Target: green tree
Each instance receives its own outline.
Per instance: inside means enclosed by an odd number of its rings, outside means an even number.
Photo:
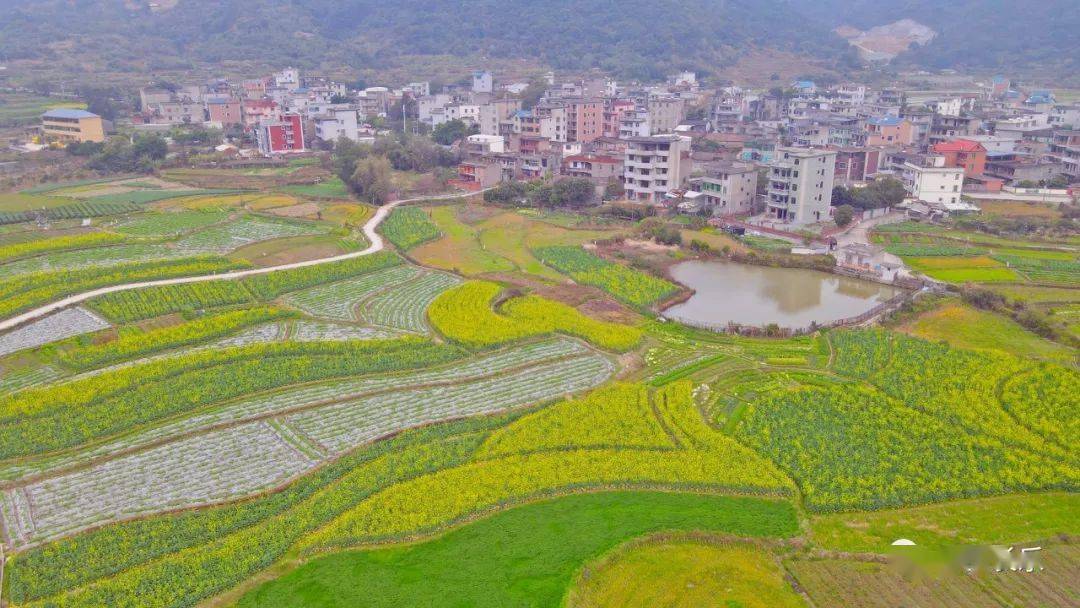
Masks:
[[[547,85],[546,81],[540,78],[533,78],[521,94],[522,104],[522,109],[532,109],[539,101],[543,96],[547,89]]]
[[[863,209],[875,209],[894,206],[902,202],[907,193],[902,183],[894,178],[887,177],[877,179],[865,187],[856,191],[851,204],[856,207]]]
[[[834,220],[837,226],[844,227],[850,224],[854,216],[854,209],[851,205],[845,204],[835,208],[834,214]]]
[[[142,135],[136,137],[132,145],[132,152],[136,158],[146,158],[152,161],[162,160],[166,157],[168,149],[167,144],[163,138],[157,135]]]
[[[478,128],[474,125],[470,125],[458,119],[449,121],[436,126],[433,132],[433,137],[436,142],[443,145],[450,145],[472,134],[478,133]]]
[[[852,205],[855,199],[853,190],[843,186],[838,185],[833,188],[831,200],[831,205],[837,207],[848,205]]]
[[[591,180],[584,178],[567,178],[555,182],[552,187],[551,198],[552,204],[556,206],[581,207],[596,203],[596,187]]]
[[[347,183],[357,196],[373,205],[381,205],[389,200],[393,186],[392,179],[392,166],[387,158],[380,156],[368,156],[357,161],[355,170]]]
[[[113,100],[118,99],[122,96],[115,87],[95,87],[85,86],[78,89],[78,94],[87,104],[87,110],[92,113],[96,114],[107,120],[115,120],[119,111],[119,103]]]
[[[223,140],[223,133],[222,129],[207,128],[200,126],[189,126],[185,128],[175,128],[171,130],[169,135],[172,140],[180,145],[213,146],[219,145]]]
[[[528,188],[524,182],[516,181],[507,181],[499,184],[494,188],[484,192],[483,197],[486,202],[505,205],[518,205],[524,202],[527,202]]]
[[[617,200],[623,198],[625,195],[625,190],[623,184],[618,178],[613,177],[609,179],[604,191],[604,199],[609,200]]]
[[[93,155],[88,163],[89,168],[105,173],[116,172],[148,172],[152,171],[157,161],[164,159],[167,153],[167,145],[164,139],[156,135],[143,135],[138,137],[132,142],[123,137],[115,137],[107,141],[98,152]]]
[[[371,151],[371,146],[360,144],[343,136],[335,142],[334,151],[332,158],[335,174],[344,182],[349,183],[359,160],[368,156]]]

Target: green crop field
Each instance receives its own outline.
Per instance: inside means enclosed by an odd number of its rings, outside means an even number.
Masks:
[[[1076,257],[1063,212],[1029,234],[984,232],[1001,224],[891,224],[874,231],[873,240],[901,256],[911,271],[948,281],[950,293],[922,295],[883,321],[779,337],[710,332],[663,318],[662,304],[681,293],[662,271],[682,259],[712,259],[762,246],[686,229],[715,248],[644,246],[640,225],[579,212],[520,210],[478,202],[396,208],[378,228],[388,249],[368,254],[356,238],[373,209],[349,202],[341,184],[282,185],[330,159],[316,157],[268,170],[213,170],[248,193],[219,195],[150,175],[44,185],[0,202],[0,320],[96,288],[126,285],[0,331],[0,537],[5,557],[0,604],[22,608],[189,608],[193,606],[671,606],[770,607],[919,605],[1044,606],[1064,608],[1076,596],[1080,425],[1080,361],[1070,328],[1080,326]],[[934,583],[895,574],[896,538],[909,538],[930,555],[963,553],[972,545],[1042,543],[1047,571],[1035,577],[947,575]],[[259,274],[144,287],[126,283],[256,268]],[[974,306],[994,299],[981,288],[1006,297],[993,312]],[[186,168],[164,173],[210,185]],[[783,300],[784,286],[760,296]]]
[[[38,123],[41,115],[48,110],[56,108],[77,108],[82,109],[87,106],[82,102],[56,97],[49,97],[18,93],[1,93],[0,98],[0,127],[12,127],[29,125]]]
[[[582,283],[598,287],[612,294],[617,299],[635,306],[646,306],[657,302],[675,293],[678,289],[675,285],[665,280],[654,277],[646,273],[602,259],[582,249],[568,246],[551,246],[537,249],[535,253],[544,263]]]
[[[557,605],[575,573],[586,560],[640,534],[663,530],[711,530],[751,536],[789,536],[797,530],[792,512],[781,503],[691,494],[616,493],[574,496],[520,507],[453,531],[439,539],[408,547],[343,553],[308,563],[279,580],[246,594],[237,606],[402,606],[460,606]],[[527,586],[505,584],[507,580],[530,580]]]

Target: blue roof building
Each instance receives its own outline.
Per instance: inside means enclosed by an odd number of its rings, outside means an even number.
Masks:
[[[76,120],[88,118],[96,118],[99,116],[85,110],[70,108],[54,108],[42,114],[42,118]]]

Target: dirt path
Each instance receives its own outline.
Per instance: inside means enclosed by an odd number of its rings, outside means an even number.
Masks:
[[[434,195],[394,201],[381,206],[362,228],[364,234],[370,243],[368,247],[360,251],[328,257],[274,266],[216,274],[137,282],[104,287],[70,296],[10,318],[0,322],[0,331],[4,331],[69,306],[78,304],[101,295],[122,291],[150,287],[212,281],[237,279],[280,271],[319,265],[370,255],[382,251],[385,247],[382,237],[377,233],[376,229],[391,211],[399,205],[417,202],[455,198],[464,198],[482,193],[482,191],[447,195]]]

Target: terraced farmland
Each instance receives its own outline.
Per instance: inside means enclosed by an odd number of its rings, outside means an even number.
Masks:
[[[315,463],[296,450],[263,421],[227,430],[199,435],[58,477],[54,477],[6,491],[7,503],[15,507],[5,511],[4,527],[21,544],[35,543],[107,521],[223,500],[270,487],[309,469]]]
[[[306,200],[303,222],[252,213],[294,202],[280,193],[285,171],[231,171],[256,192],[223,198],[208,194],[78,226],[70,221],[47,231],[24,225],[0,231],[0,301],[11,310],[97,284],[137,280],[203,251],[230,256],[197,258],[204,272],[224,271],[249,256],[267,267],[302,258],[305,263],[241,278],[116,292],[0,335],[0,540],[6,555],[0,603],[23,608],[190,608],[197,605],[308,605],[315,598],[376,605],[545,605],[607,597],[620,604],[759,600],[757,580],[794,604],[800,587],[821,605],[1028,605],[1068,605],[1061,576],[1042,586],[1016,580],[950,581],[944,591],[874,571],[900,534],[931,544],[1076,538],[1080,462],[1070,448],[1080,442],[1074,396],[1080,383],[1067,343],[1055,343],[1055,356],[1038,358],[988,336],[969,342],[918,339],[888,328],[822,331],[786,339],[717,334],[651,318],[675,286],[638,268],[632,241],[609,261],[579,246],[592,239],[631,236],[630,222],[598,232],[588,212],[558,212],[562,228],[490,205],[380,208],[381,234],[442,271],[378,249],[316,265],[305,261],[338,254],[372,209],[343,201]],[[1077,259],[1067,247],[1026,246],[991,237],[967,242],[938,229],[877,234],[921,271],[1025,285],[1046,281],[1060,303]],[[50,192],[97,206],[96,199],[184,191],[148,177],[63,185]],[[326,160],[311,156],[296,170],[325,172]],[[1068,576],[1076,556],[1047,562]],[[705,255],[687,248],[649,255]],[[830,550],[875,555],[837,558]]]
[[[90,333],[111,327],[108,322],[84,308],[70,308],[53,314],[6,333],[0,336],[0,357],[23,349],[34,348],[53,342],[79,335]]]
[[[394,287],[414,279],[421,274],[420,270],[411,266],[400,266],[376,272],[356,278],[315,287],[290,294],[286,297],[285,301],[310,315],[328,319],[347,321],[358,320],[357,307],[371,296],[382,290]]]
[[[361,314],[364,319],[373,324],[413,332],[424,332],[428,330],[426,312],[431,303],[443,292],[460,283],[460,279],[452,275],[439,272],[429,272],[417,279],[410,281],[398,288],[376,294],[363,304]]]
[[[212,414],[202,415],[60,459],[46,459],[37,467],[21,465],[5,469],[3,477],[39,475],[46,470],[60,471],[111,454],[122,454],[98,464],[9,488],[4,526],[21,546],[68,534],[100,522],[239,497],[272,486],[312,468],[324,460],[396,431],[436,421],[493,412],[548,400],[600,384],[613,372],[612,362],[568,341],[550,341],[432,372],[417,372],[407,379],[392,376],[303,388],[256,400],[229,405]],[[191,435],[194,430],[211,428],[226,422],[239,425],[223,430]],[[264,421],[266,415],[300,408],[304,411]],[[376,393],[367,397],[340,400],[347,393]],[[181,437],[160,447],[149,447],[171,437]],[[521,369],[505,376],[499,370]],[[428,384],[431,388],[403,389]]]
[[[213,253],[225,253],[252,243],[273,239],[300,236],[324,234],[329,231],[329,227],[307,222],[301,222],[246,215],[239,219],[218,225],[214,225],[184,237],[175,243],[175,249],[186,254]]]

